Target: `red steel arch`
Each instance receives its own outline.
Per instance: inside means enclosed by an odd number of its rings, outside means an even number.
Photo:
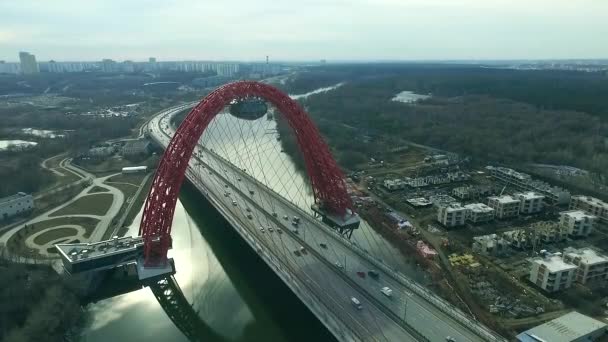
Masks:
[[[344,177],[331,155],[328,147],[305,111],[291,98],[275,87],[254,81],[239,81],[222,86],[211,93],[192,109],[177,130],[170,142],[161,160],[145,203],[139,233],[144,239],[144,250],[145,264],[151,266],[164,263],[171,243],[170,233],[174,211],[180,188],[184,179],[186,170],[193,151],[201,135],[212,120],[231,100],[246,97],[260,97],[270,102],[284,115],[296,136],[298,145],[304,159],[316,202],[321,205],[329,212],[343,216],[347,213],[347,209],[352,210],[352,202],[347,193]]]

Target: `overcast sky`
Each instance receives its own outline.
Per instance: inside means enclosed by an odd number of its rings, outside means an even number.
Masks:
[[[262,60],[268,54],[272,60],[377,60],[597,58],[608,58],[608,0],[213,0],[42,0],[0,0],[0,60],[16,61],[20,50],[34,53],[39,61],[53,60],[99,60],[103,58],[143,60],[153,55],[160,60]]]

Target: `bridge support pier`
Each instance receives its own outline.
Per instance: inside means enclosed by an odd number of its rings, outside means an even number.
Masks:
[[[350,239],[354,230],[359,228],[360,222],[360,217],[356,214],[347,209],[347,213],[343,216],[341,216],[329,213],[319,206],[315,204],[310,207],[313,211],[316,218],[321,218],[324,223],[337,230],[340,234],[348,239]]]

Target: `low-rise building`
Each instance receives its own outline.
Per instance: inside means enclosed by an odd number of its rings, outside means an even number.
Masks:
[[[570,201],[570,209],[579,209],[597,217],[604,222],[608,222],[608,203],[594,197],[578,195],[579,196],[573,196]]]
[[[599,281],[605,281],[608,277],[608,258],[595,250],[590,248],[575,249],[573,248],[567,248],[564,252],[564,259],[578,267],[575,280],[582,284]]]
[[[507,231],[502,233],[503,237],[508,241],[513,248],[522,249],[531,248],[537,244],[538,244],[539,240],[538,236],[532,233],[532,231],[523,229],[514,229],[516,230]]]
[[[585,212],[581,210],[571,210],[569,211],[565,211],[560,213],[560,219],[559,224],[567,229],[569,235],[577,237],[585,237],[589,235],[593,230],[594,225],[597,218],[596,216],[590,215]]]
[[[112,155],[117,151],[114,147],[96,147],[89,149],[89,150],[86,154],[88,157],[93,158],[104,158],[108,157]]]
[[[500,219],[508,218],[518,216],[520,207],[520,200],[508,195],[504,195],[500,196],[493,196],[488,198],[488,206],[495,210],[495,216]]]
[[[494,217],[494,209],[482,203],[471,203],[473,204],[468,204],[464,206],[467,210],[466,215],[466,219],[474,223],[478,223],[491,221]]]
[[[123,156],[141,156],[149,154],[151,151],[151,144],[148,140],[142,139],[140,140],[130,141],[125,144],[122,148],[121,152]]]
[[[433,203],[423,197],[419,197],[417,198],[412,198],[406,199],[406,202],[416,208],[427,207],[431,206]]]
[[[448,205],[439,207],[437,215],[437,220],[446,227],[452,227],[461,226],[465,224],[466,215],[467,209],[463,207],[460,203],[453,203]]]
[[[523,332],[516,336],[518,342],[538,342],[542,341],[551,342],[585,342],[594,341],[606,333],[608,329],[608,325],[600,321],[574,311]]]
[[[545,182],[538,180],[534,180],[530,175],[513,170],[513,169],[501,167],[487,166],[486,168],[493,177],[505,184],[514,186],[523,191],[534,191],[545,196],[546,201],[550,203],[559,205],[566,204],[570,201],[570,192],[560,187],[553,186]]]
[[[577,268],[577,266],[564,260],[560,253],[553,254],[548,253],[544,256],[530,259],[531,265],[529,279],[530,281],[547,292],[554,292],[571,287]]]
[[[509,242],[496,234],[489,234],[491,235],[478,236],[473,238],[473,243],[472,248],[474,252],[484,255],[500,255],[508,250]]]
[[[406,188],[407,184],[406,180],[402,179],[386,179],[388,180],[384,180],[383,184],[386,189],[392,191],[397,190],[401,190]]]
[[[520,201],[519,210],[520,214],[530,214],[537,213],[541,211],[543,206],[543,200],[545,196],[536,193],[532,191],[527,191],[529,192],[518,193],[513,196]]]
[[[14,195],[2,198],[0,198],[0,220],[5,220],[11,217],[25,213],[29,212],[34,209],[34,201],[32,195],[20,192]]]

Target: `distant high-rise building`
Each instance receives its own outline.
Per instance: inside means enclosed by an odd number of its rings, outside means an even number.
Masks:
[[[149,63],[156,63],[156,58],[154,57],[149,57]]]
[[[39,67],[34,55],[27,52],[20,52],[19,55],[20,59],[21,71],[24,74],[34,74],[39,72]]]
[[[101,67],[103,72],[116,72],[118,68],[117,69],[116,63],[114,60],[110,59],[103,59],[101,63]]]

